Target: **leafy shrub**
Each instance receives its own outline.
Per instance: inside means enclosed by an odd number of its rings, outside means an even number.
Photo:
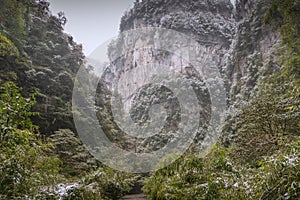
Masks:
[[[0,34],[0,57],[6,58],[7,59],[14,56],[18,56],[19,53],[17,48],[16,47],[6,36],[1,33]]]
[[[242,111],[242,113],[239,117],[238,121],[240,129],[239,129],[236,140],[236,147],[234,152],[233,150],[233,157],[241,158],[241,162],[250,164],[255,166],[257,162],[261,160],[265,156],[270,156],[282,147],[287,142],[294,139],[294,137],[300,135],[299,123],[300,121],[300,89],[290,83],[279,86],[267,84],[270,87],[265,90],[267,92],[261,92],[256,99],[252,100]]]
[[[59,155],[59,158],[63,161],[63,165],[61,169],[61,173],[66,176],[76,177],[87,173],[92,170],[94,170],[100,165],[94,157],[92,157],[88,151],[82,143],[78,137],[76,137],[75,133],[68,129],[60,129],[50,136],[50,141],[56,146],[54,154]]]
[[[266,157],[259,162],[258,168],[253,168],[236,162],[230,156],[231,149],[226,149],[216,146],[206,157],[201,158],[193,154],[185,156],[171,165],[152,174],[145,182],[144,191],[150,199],[168,200],[191,199],[239,199],[243,200],[254,199],[263,199],[267,200],[280,199],[298,199],[300,196],[300,137],[296,142],[287,144],[279,151],[271,156]]]
[[[296,199],[300,197],[300,136],[297,141],[291,144],[286,145],[287,151],[277,153],[274,155],[264,159],[260,168],[261,172],[260,175],[262,176],[256,182],[258,190],[256,197],[262,199]]]
[[[194,154],[187,155],[181,158],[169,166],[163,169],[161,169],[153,173],[145,182],[143,190],[150,199],[202,199],[220,199],[224,198],[222,191],[225,189],[230,189],[230,183],[231,181],[229,177],[235,177],[236,174],[232,165],[227,156],[227,150],[220,146],[215,146],[212,150],[206,157],[202,158]]]
[[[87,187],[81,187],[79,188],[74,188],[68,191],[66,195],[63,198],[63,200],[86,200],[84,199],[91,200],[97,200],[101,199],[101,195],[95,191],[94,191]]]
[[[298,199],[300,196],[300,155],[300,151],[299,147],[300,137],[294,142],[284,144],[285,148],[283,148],[279,151],[271,156],[268,156],[261,160],[258,165],[258,168],[251,168],[243,166],[239,167],[240,174],[239,178],[234,180],[235,182],[235,191],[239,190],[244,195],[245,199],[263,199],[267,200],[280,199]],[[229,195],[230,199],[234,199],[236,196],[236,192]]]
[[[30,98],[23,98],[21,94],[21,89],[17,87],[14,83],[10,82],[6,82],[1,85],[0,90],[0,102],[1,100],[0,109],[0,121],[1,125],[0,129],[1,133],[1,141],[5,140],[6,134],[8,132],[18,128],[23,129],[27,129],[31,131],[35,131],[37,127],[32,124],[30,117],[37,114],[30,111],[32,107],[35,103],[35,99],[33,94]]]
[[[96,171],[87,175],[79,182],[79,186],[68,191],[68,193],[62,199],[96,199],[94,200],[103,199],[108,199],[106,200],[115,199],[119,199],[129,192],[132,187],[139,177],[135,175],[130,175],[125,173],[116,171],[112,169],[104,167],[99,169]]]
[[[60,161],[55,157],[48,157],[48,152],[52,150],[52,146],[39,140],[37,134],[33,133],[37,127],[32,124],[29,117],[35,114],[29,111],[34,103],[34,97],[27,99],[20,94],[20,89],[14,84],[9,82],[1,85],[0,96],[0,170],[0,196],[3,196],[7,199],[33,197],[53,186],[58,178],[58,173]]]

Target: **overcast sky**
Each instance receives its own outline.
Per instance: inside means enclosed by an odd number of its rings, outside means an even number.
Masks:
[[[68,21],[65,27],[65,31],[73,36],[76,42],[83,44],[84,52],[87,56],[101,44],[106,41],[118,34],[119,26],[121,17],[125,11],[132,7],[134,0],[68,0],[50,0],[50,7],[52,14],[56,15],[58,12],[63,11],[67,17]]]

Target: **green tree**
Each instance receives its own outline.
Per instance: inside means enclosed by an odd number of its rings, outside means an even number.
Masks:
[[[1,85],[0,88],[0,150],[0,196],[6,199],[23,198],[28,197],[33,198],[51,187],[55,185],[58,175],[60,160],[55,157],[48,156],[48,153],[53,150],[51,145],[41,141],[38,134],[36,134],[37,127],[33,125],[30,119],[30,116],[35,115],[30,110],[34,103],[34,95],[29,98],[25,98],[20,94],[21,90],[13,83],[9,82]]]
[[[0,103],[1,101],[0,108],[0,120],[1,128],[0,126],[1,137],[1,141],[6,141],[6,134],[16,129],[22,129],[22,130],[26,129],[30,131],[34,131],[37,127],[32,124],[30,117],[37,114],[29,111],[35,103],[35,99],[33,94],[30,98],[23,98],[21,94],[21,89],[17,87],[13,82],[7,82],[2,85],[0,89]]]
[[[240,162],[249,164],[255,167],[259,161],[265,156],[271,156],[280,149],[281,149],[284,144],[291,141],[296,137],[300,135],[300,89],[292,84],[294,83],[290,83],[278,86],[277,84],[266,84],[261,89],[261,91],[257,97],[250,102],[242,110],[242,112],[239,116],[238,123],[239,129],[235,141],[236,148],[233,152],[233,157],[240,159]]]
[[[10,59],[12,57],[17,57],[19,54],[19,52],[15,45],[12,42],[12,41],[7,38],[4,34],[0,33],[0,58],[3,59]]]
[[[1,0],[0,5],[0,31],[2,32],[6,32],[6,33],[15,44],[20,48],[22,47],[23,41],[22,41],[25,37],[26,36],[24,16],[26,12],[26,7],[25,7],[23,2],[15,0]]]
[[[86,148],[82,143],[75,133],[70,130],[62,130],[57,130],[54,134],[50,136],[50,141],[54,144],[56,148],[54,153],[59,156],[63,163],[61,170],[61,174],[68,176],[77,177],[95,169],[101,165],[93,156],[92,157]]]

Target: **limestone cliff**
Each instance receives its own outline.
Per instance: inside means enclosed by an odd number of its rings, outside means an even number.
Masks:
[[[280,37],[279,33],[273,30],[264,23],[265,14],[270,2],[257,0],[244,0],[238,1],[233,6],[229,0],[210,0],[202,1],[190,0],[186,1],[168,0],[150,0],[148,1],[136,1],[133,8],[122,17],[120,27],[120,32],[146,27],[155,27],[171,29],[185,34],[197,41],[201,47],[197,51],[197,56],[207,61],[202,65],[216,65],[223,78],[227,93],[227,103],[228,108],[227,121],[224,126],[224,132],[230,135],[234,133],[236,128],[233,120],[236,114],[243,104],[255,96],[258,89],[260,80],[269,75],[280,66],[276,56]],[[130,53],[125,57],[112,61],[104,76],[107,82],[112,84],[121,78],[126,79],[127,86],[124,86],[125,104],[125,109],[132,109],[135,115],[141,118],[147,119],[147,107],[152,103],[160,103],[159,101],[154,102],[151,97],[159,94],[152,94],[146,98],[138,97],[147,102],[147,106],[143,106],[131,94],[146,83],[145,78],[141,74],[132,72],[134,68],[138,65],[140,70],[147,74],[154,70],[146,66],[147,63],[162,63],[169,66],[172,66],[183,74],[188,74],[189,66],[184,60],[175,58],[171,54],[154,53],[148,49],[140,52],[138,54]],[[211,110],[208,108],[210,104],[209,97],[204,95],[205,89],[198,93],[198,96],[204,96],[200,101],[202,105],[206,106],[206,117],[209,117]],[[123,41],[117,41],[112,46],[119,48],[111,48],[109,54],[113,55],[127,48]],[[203,79],[198,77],[196,83],[203,86]],[[168,140],[158,139],[165,142]],[[163,92],[160,89],[158,93]],[[164,128],[169,130],[173,128]],[[198,139],[202,137],[198,135]]]
[[[273,30],[267,25],[264,22],[265,15],[271,1],[249,0],[244,0],[242,1],[238,1],[235,16],[237,27],[237,31],[233,46],[233,51],[231,57],[231,61],[227,63],[227,68],[226,75],[228,75],[231,86],[231,90],[230,94],[232,104],[237,103],[238,100],[248,100],[255,95],[255,91],[257,91],[257,86],[259,79],[261,79],[274,71],[276,67],[276,51],[279,45],[280,37],[279,33]]]
[[[171,91],[164,87],[154,86],[148,86],[148,77],[160,72],[151,63],[158,65],[164,65],[169,70],[175,73],[184,75],[188,80],[193,82],[193,88],[197,96],[199,103],[199,110],[200,116],[199,123],[206,129],[208,123],[212,116],[211,99],[203,74],[199,73],[198,69],[182,57],[173,52],[166,52],[162,50],[156,50],[152,48],[139,49],[138,51],[130,51],[130,49],[136,49],[140,44],[140,40],[132,41],[126,41],[118,39],[110,46],[109,53],[112,62],[103,75],[104,79],[108,84],[110,89],[114,88],[119,80],[123,84],[119,85],[125,111],[129,112],[135,122],[143,124],[150,120],[149,112],[152,105],[158,104],[162,104],[168,115],[166,119],[166,123],[162,130],[155,133],[149,139],[137,139],[137,141],[133,142],[131,137],[129,144],[136,143],[135,151],[142,151],[156,150],[163,147],[167,143],[175,136],[172,134],[178,130],[180,119],[179,115],[180,111],[179,105]],[[216,0],[202,1],[184,1],[158,0],[151,0],[149,1],[135,2],[134,7],[122,17],[120,27],[120,32],[148,27],[156,27],[164,29],[170,29],[186,35],[198,43],[197,49],[193,52],[201,67],[206,68],[215,67],[220,74],[224,77],[225,86],[229,86],[225,76],[225,71],[232,54],[232,44],[234,40],[236,28],[236,23],[234,17],[234,7],[229,0],[215,1]],[[195,142],[203,140],[206,134],[204,130],[196,133]],[[121,57],[115,56],[125,51],[127,53]],[[180,45],[180,41],[175,40],[170,42]],[[102,116],[100,111],[100,119],[104,119],[108,117]],[[109,132],[121,132],[112,130]],[[113,130],[119,129],[114,126]],[[104,127],[107,120],[105,120]]]

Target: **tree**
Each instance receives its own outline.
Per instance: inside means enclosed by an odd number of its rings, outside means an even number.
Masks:
[[[48,154],[52,149],[52,145],[46,143],[41,141],[38,134],[36,134],[37,127],[33,125],[30,119],[30,116],[35,115],[30,110],[35,101],[33,95],[29,98],[24,98],[21,94],[21,89],[17,87],[13,82],[1,84],[0,89],[0,163],[0,197],[4,197],[6,199],[25,198],[26,197],[33,198],[48,188],[53,187],[56,182],[58,175],[60,160],[55,157],[48,156]]]
[[[0,5],[0,31],[2,32],[6,32],[8,36],[9,35],[11,40],[20,48],[22,47],[23,40],[26,35],[25,26],[25,21],[23,17],[25,13],[26,9],[23,2],[15,0],[1,0]]]
[[[6,135],[10,132],[16,129],[22,129],[22,130],[26,129],[30,131],[34,131],[37,127],[32,124],[30,117],[37,113],[30,112],[31,107],[34,105],[35,101],[34,95],[31,96],[31,98],[25,98],[21,96],[20,89],[15,84],[11,82],[6,82],[8,83],[4,83],[0,89],[0,103],[1,101],[0,108],[0,120],[1,128],[0,126],[1,137],[1,141],[6,141]]]
[[[260,94],[246,106],[243,109],[239,119],[238,118],[239,130],[236,139],[236,151],[234,151],[233,156],[241,159],[241,162],[245,162],[255,166],[264,156],[270,156],[280,149],[284,143],[289,142],[300,135],[300,91],[298,87],[292,83],[282,85],[272,84],[265,84],[264,88],[262,87]]]

